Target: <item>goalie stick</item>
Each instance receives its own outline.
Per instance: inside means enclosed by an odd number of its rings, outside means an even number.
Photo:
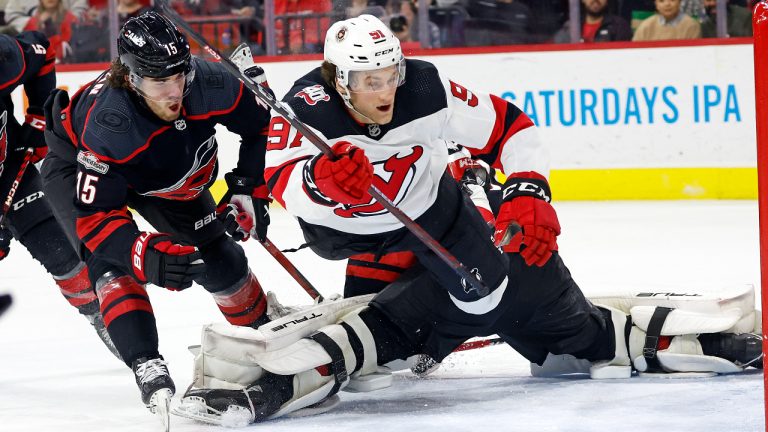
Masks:
[[[242,73],[234,63],[209,44],[205,38],[198,33],[182,18],[173,10],[167,0],[157,1],[166,17],[183,30],[212,56],[219,61],[226,70],[241,81],[258,99],[284,118],[306,138],[329,158],[335,160],[336,156],[325,142],[303,123],[267,90]],[[371,185],[368,190],[369,194],[380,204],[394,216],[415,236],[439,257],[459,276],[465,280],[482,296],[488,295],[489,289],[483,282],[475,277],[467,268],[428,233],[401,210],[388,198],[379,191],[375,186]]]

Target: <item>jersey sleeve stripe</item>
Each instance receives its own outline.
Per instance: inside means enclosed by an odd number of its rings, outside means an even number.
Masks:
[[[286,188],[293,169],[297,163],[311,158],[311,156],[307,155],[286,162],[277,167],[269,167],[265,169],[264,177],[271,192],[273,197],[286,209],[286,206],[283,198],[283,194]]]
[[[24,55],[24,52],[19,42],[15,41],[19,49],[22,60],[22,68],[20,73],[15,77],[4,83],[0,84],[0,90],[5,88],[16,83],[24,74],[26,70],[26,59]]]
[[[76,227],[78,235],[85,244],[89,250],[93,251],[110,235],[123,225],[129,224],[133,221],[128,214],[126,207],[118,210],[113,210],[107,213],[103,212],[99,212],[86,216],[77,218]]]
[[[534,125],[531,119],[516,107],[508,102],[494,95],[490,95],[496,115],[496,119],[493,130],[485,147],[481,149],[468,148],[474,156],[480,156],[482,160],[490,164],[495,168],[502,169],[500,158],[505,145],[514,134],[522,130]]]
[[[153,310],[151,304],[144,288],[138,284],[132,284],[125,288],[119,290],[111,297],[108,293],[105,299],[106,306],[102,306],[104,323],[108,326],[113,320],[122,315],[134,311],[144,311],[153,314]]]

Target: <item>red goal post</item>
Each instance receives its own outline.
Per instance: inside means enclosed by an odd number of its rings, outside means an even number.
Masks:
[[[758,198],[760,237],[761,292],[762,316],[762,328],[764,334],[768,329],[768,322],[766,318],[768,314],[768,1],[764,0],[756,4],[753,15],[754,45],[754,66],[757,154],[758,182]],[[768,372],[764,369],[764,399],[768,402]],[[768,352],[768,340],[763,335],[763,346],[764,360]],[[766,428],[768,429],[768,403],[765,411]]]

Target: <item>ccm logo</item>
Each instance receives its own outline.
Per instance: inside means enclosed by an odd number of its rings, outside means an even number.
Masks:
[[[23,207],[24,205],[32,202],[44,196],[44,194],[42,191],[38,191],[20,200],[16,201],[13,205],[13,211],[17,211]]]
[[[374,56],[380,56],[388,54],[393,52],[394,50],[394,48],[391,48],[381,51],[375,53]]]

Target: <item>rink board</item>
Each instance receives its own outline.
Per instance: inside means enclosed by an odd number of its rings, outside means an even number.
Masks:
[[[512,52],[475,52],[464,50],[421,57],[436,64],[443,75],[473,91],[491,92],[515,103],[537,123],[542,138],[551,148],[553,189],[557,200],[663,199],[701,198],[756,199],[755,108],[752,45],[747,39],[707,45],[701,42],[679,46],[662,46],[658,44],[604,45],[602,49],[527,50]],[[293,61],[263,61],[270,84],[279,96],[284,94],[295,80],[321,62],[319,57],[302,57]],[[238,138],[222,129],[218,136],[222,174],[235,165]],[[58,73],[58,83],[72,91],[97,76],[98,70],[79,70]]]

